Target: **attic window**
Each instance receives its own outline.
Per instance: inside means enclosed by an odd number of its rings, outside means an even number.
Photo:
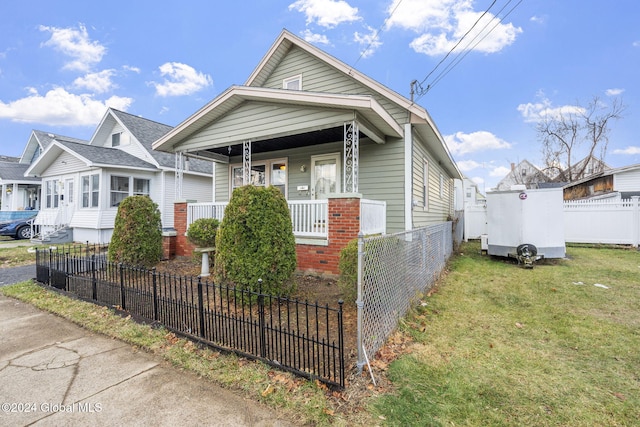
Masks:
[[[302,90],[302,75],[296,75],[298,76],[291,77],[283,80],[283,89],[294,90]]]
[[[115,147],[120,146],[120,142],[121,133],[114,133],[116,134],[112,134],[112,147]]]

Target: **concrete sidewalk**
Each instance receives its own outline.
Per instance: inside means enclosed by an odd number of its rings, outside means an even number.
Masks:
[[[281,419],[271,410],[236,395],[190,373],[173,368],[156,356],[138,351],[123,342],[92,333],[56,316],[39,310],[27,304],[0,295],[0,426],[21,426],[26,425],[49,426],[70,425],[79,426],[128,425],[152,426],[198,425],[221,426],[290,426],[289,422]]]

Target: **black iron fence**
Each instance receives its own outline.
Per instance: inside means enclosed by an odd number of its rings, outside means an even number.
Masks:
[[[316,379],[333,386],[344,387],[345,366],[342,301],[338,309],[247,290],[217,285],[196,277],[177,276],[110,262],[106,258],[106,248],[91,245],[65,247],[54,250],[37,250],[36,255],[37,281],[73,294],[80,298],[121,309],[137,316],[160,323],[176,333],[202,341],[213,347],[233,351],[243,356],[261,360],[271,365],[307,378]]]

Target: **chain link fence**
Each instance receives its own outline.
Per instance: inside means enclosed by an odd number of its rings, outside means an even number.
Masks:
[[[359,237],[358,252],[358,368],[362,369],[364,365],[381,347],[397,326],[399,319],[403,317],[417,297],[432,287],[442,271],[453,250],[452,221],[423,228],[383,236]]]

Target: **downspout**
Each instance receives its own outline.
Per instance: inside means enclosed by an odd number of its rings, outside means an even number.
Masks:
[[[412,169],[413,147],[412,127],[411,123],[406,123],[404,126],[404,142],[405,146],[404,153],[404,172],[404,216],[405,230],[409,230],[413,229],[412,216],[413,201],[412,198],[412,175],[413,177]]]

